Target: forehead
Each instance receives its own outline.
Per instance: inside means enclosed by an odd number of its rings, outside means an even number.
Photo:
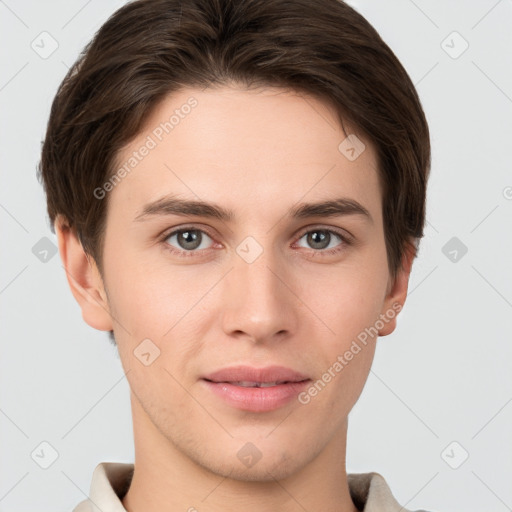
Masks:
[[[224,86],[205,89],[185,88],[164,98],[148,118],[139,134],[118,153],[115,170],[124,169],[123,176],[114,186],[109,199],[123,214],[133,219],[143,205],[168,193],[191,199],[211,200],[241,214],[272,212],[278,215],[280,205],[288,209],[296,202],[346,196],[365,204],[375,218],[379,218],[380,200],[376,153],[370,141],[346,123],[344,132],[332,107],[317,98],[294,91],[277,88],[250,90]]]

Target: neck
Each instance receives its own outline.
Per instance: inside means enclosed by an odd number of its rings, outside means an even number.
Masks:
[[[211,512],[238,512],[242,507],[245,512],[303,512],[307,510],[323,510],[337,512],[359,512],[350,497],[345,466],[346,454],[347,420],[343,425],[343,429],[337,433],[315,458],[294,472],[273,476],[277,471],[267,471],[267,478],[255,480],[229,477],[229,471],[225,474],[217,473],[198,463],[178,448],[176,444],[155,427],[132,393],[131,398],[133,419],[135,450],[135,464],[133,477],[128,491],[122,500],[123,505],[128,512],[150,512],[175,511],[200,512],[205,509]]]

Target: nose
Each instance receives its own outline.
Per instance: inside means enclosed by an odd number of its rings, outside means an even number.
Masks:
[[[241,256],[234,254],[233,267],[224,280],[222,291],[223,296],[222,321],[224,331],[228,336],[249,339],[255,343],[263,343],[275,341],[291,336],[296,330],[301,307],[301,302],[297,295],[293,281],[292,270],[282,259],[275,255],[271,247],[262,247],[263,251],[254,261]]]

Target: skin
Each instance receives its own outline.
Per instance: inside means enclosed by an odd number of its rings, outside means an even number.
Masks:
[[[135,447],[135,470],[132,484],[122,503],[129,512],[184,511],[282,511],[323,510],[357,512],[349,493],[345,464],[348,414],[360,396],[370,370],[378,337],[369,338],[366,346],[306,405],[294,400],[277,410],[260,413],[237,410],[207,390],[199,378],[220,368],[242,364],[261,367],[273,364],[288,366],[318,380],[365,328],[375,325],[377,319],[405,301],[413,254],[405,253],[404,268],[393,281],[388,271],[375,147],[352,127],[346,133],[356,133],[367,148],[352,162],[337,149],[346,136],[329,105],[310,96],[276,88],[250,90],[228,85],[213,89],[184,89],[166,98],[152,114],[140,134],[117,155],[120,166],[143,144],[150,133],[193,95],[199,103],[106,197],[109,202],[103,259],[104,278],[60,217],[55,223],[59,246],[71,290],[82,310],[83,320],[97,330],[114,330],[122,365],[130,385]],[[171,192],[183,198],[211,201],[234,211],[236,219],[227,223],[217,219],[172,215],[156,215],[143,222],[133,221],[145,204]],[[342,196],[358,201],[370,212],[373,222],[360,215],[289,220],[285,213],[298,203],[330,199]],[[166,247],[186,252],[186,241],[175,235],[162,241],[159,236],[189,225],[205,231],[200,247],[189,257],[171,253]],[[348,246],[333,233],[327,249],[343,247],[338,254],[325,255],[307,235],[316,229],[337,229],[352,235],[354,243]],[[250,264],[236,253],[237,246],[249,235],[264,249],[261,255]],[[147,367],[133,353],[147,337],[160,349],[160,355]],[[263,456],[249,469],[237,457],[238,451],[250,441]],[[396,328],[396,316],[379,329],[379,336],[388,335]]]

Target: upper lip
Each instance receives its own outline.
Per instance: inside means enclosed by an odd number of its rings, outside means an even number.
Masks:
[[[263,382],[263,383],[284,381],[287,382],[297,382],[310,379],[306,375],[286,367],[280,366],[269,366],[262,368],[256,368],[248,366],[234,366],[221,369],[203,377],[203,379],[209,380],[215,382],[238,382],[242,381],[253,382]]]

